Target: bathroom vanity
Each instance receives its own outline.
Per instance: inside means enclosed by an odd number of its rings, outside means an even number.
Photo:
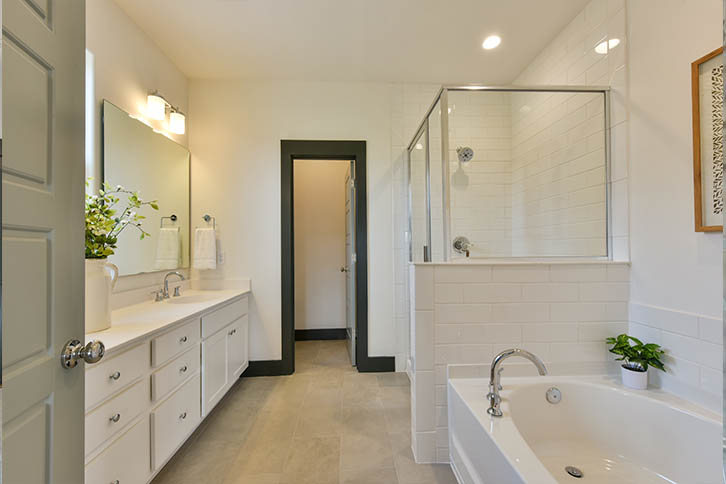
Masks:
[[[97,339],[106,345],[106,354],[98,364],[85,366],[85,484],[147,484],[156,475],[233,385],[248,366],[248,289],[221,290],[188,290],[182,296],[158,302],[146,302],[113,311],[111,329],[86,335],[86,341]]]

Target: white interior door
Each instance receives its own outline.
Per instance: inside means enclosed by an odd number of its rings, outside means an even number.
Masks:
[[[345,206],[346,216],[346,265],[344,269],[346,274],[346,324],[348,345],[348,349],[352,364],[356,365],[356,250],[356,218],[355,213],[356,209],[355,198],[355,162],[351,160],[346,179],[346,202]]]
[[[65,343],[72,338],[84,340],[83,298],[84,288],[84,100],[85,4],[83,0],[2,0],[2,66],[4,134],[2,164],[2,363],[3,389],[2,436],[2,475],[4,484],[83,484],[83,450],[84,372],[82,364],[71,370],[62,368],[60,355]]]

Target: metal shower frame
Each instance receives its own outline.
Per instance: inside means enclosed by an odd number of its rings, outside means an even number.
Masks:
[[[406,150],[408,201],[408,230],[407,239],[409,247],[409,260],[413,262],[412,211],[411,153],[418,141],[423,137],[426,142],[425,158],[426,180],[426,214],[427,224],[426,232],[427,243],[424,249],[424,262],[431,262],[432,251],[431,216],[431,177],[429,135],[429,118],[439,102],[441,115],[442,192],[443,232],[443,261],[450,261],[450,219],[450,180],[448,92],[455,91],[524,92],[594,93],[603,95],[604,109],[605,157],[606,210],[606,256],[598,259],[612,260],[612,227],[611,192],[612,188],[611,175],[611,149],[610,88],[606,86],[492,86],[471,84],[469,85],[443,85],[432,101]],[[568,256],[568,258],[579,258],[576,256]],[[562,256],[550,256],[557,259]],[[589,259],[594,257],[581,257]]]

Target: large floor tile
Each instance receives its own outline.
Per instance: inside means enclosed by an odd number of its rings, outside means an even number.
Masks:
[[[418,465],[413,461],[410,436],[410,384],[404,374],[360,374],[350,365],[344,341],[308,341],[296,343],[296,372],[291,376],[243,378],[233,387],[176,455],[155,478],[153,484],[451,484],[456,482],[449,467],[440,465]]]

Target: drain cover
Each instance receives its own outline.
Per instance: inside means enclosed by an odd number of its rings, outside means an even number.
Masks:
[[[567,466],[566,465],[565,470],[570,476],[577,478],[581,478],[583,477],[583,473],[579,468],[572,466]]]

